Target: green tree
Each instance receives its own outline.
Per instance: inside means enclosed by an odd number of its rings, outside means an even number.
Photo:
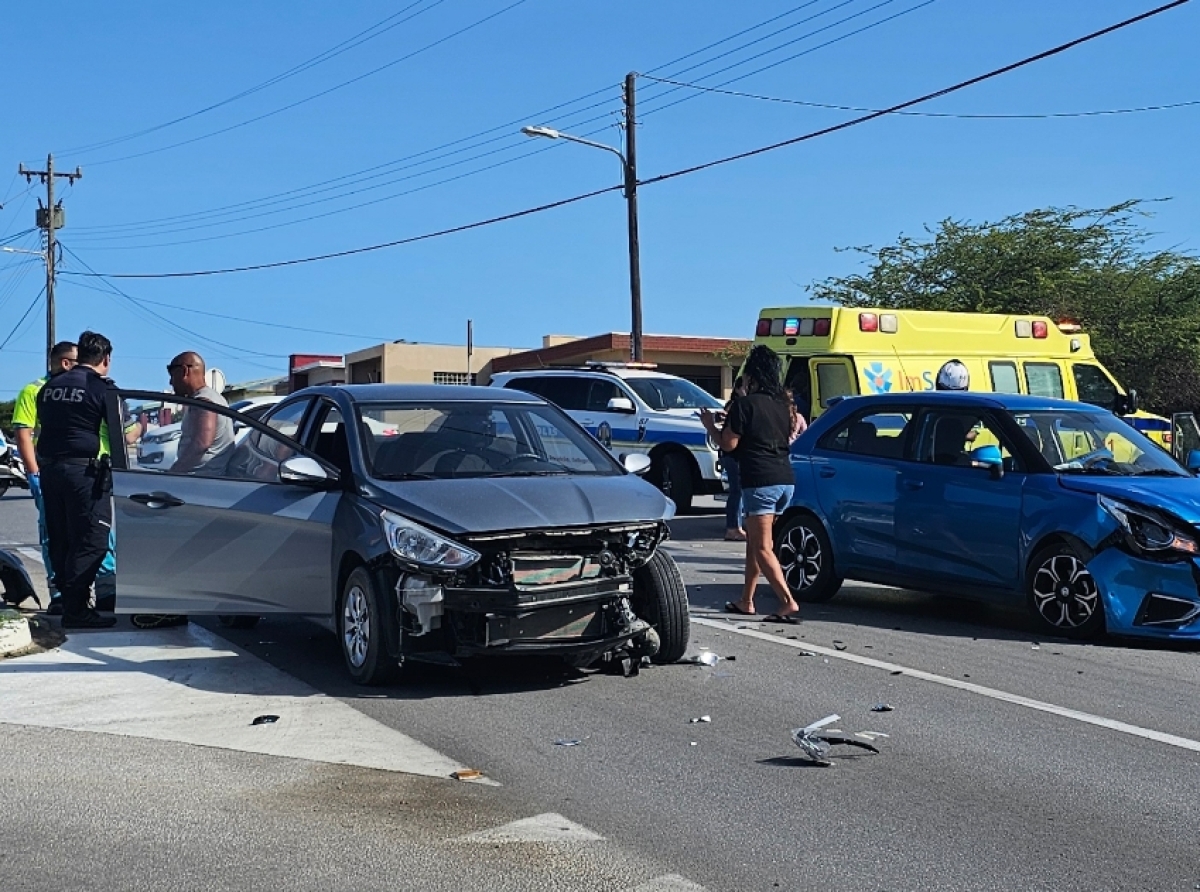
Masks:
[[[849,248],[869,259],[866,271],[827,279],[810,286],[816,300],[849,306],[1045,315],[1079,322],[1090,335],[1097,355],[1125,386],[1138,389],[1145,407],[1162,412],[1200,409],[1200,260],[1178,252],[1150,250],[1144,201],[1128,201],[1106,209],[1046,208],[978,224],[945,219],[921,238],[901,236],[894,246]]]

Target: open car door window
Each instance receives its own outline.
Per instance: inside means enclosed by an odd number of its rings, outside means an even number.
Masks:
[[[320,466],[328,475],[327,485],[283,482],[282,465],[295,456],[317,457],[288,436],[213,403],[150,392],[117,390],[109,410],[110,442],[113,448],[114,527],[117,545],[117,613],[236,614],[293,613],[323,615],[331,613],[332,520],[339,497],[338,471],[325,462]]]

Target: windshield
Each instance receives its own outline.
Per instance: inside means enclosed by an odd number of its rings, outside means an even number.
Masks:
[[[366,463],[374,477],[389,480],[582,475],[607,476],[625,473],[621,467],[594,439],[553,406],[533,403],[503,403],[457,401],[442,403],[360,403],[358,407]]]
[[[677,409],[720,409],[724,406],[719,400],[688,380],[675,378],[634,377],[623,379],[647,405],[658,411]]]
[[[1170,455],[1118,417],[1108,412],[1086,412],[1074,410],[1045,410],[1014,414],[1014,419],[1025,435],[1059,473],[1116,476],[1191,476]]]

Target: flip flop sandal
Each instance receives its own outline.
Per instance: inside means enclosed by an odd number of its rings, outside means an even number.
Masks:
[[[726,602],[724,609],[725,612],[743,616],[756,616],[757,614],[752,611],[747,611],[742,608],[735,602]]]
[[[793,614],[783,615],[775,614],[771,614],[763,617],[763,622],[790,625],[799,625],[803,622],[799,617]]]

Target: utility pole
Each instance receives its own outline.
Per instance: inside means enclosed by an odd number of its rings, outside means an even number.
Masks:
[[[638,230],[635,95],[636,73],[631,72],[626,76],[624,86],[625,124],[625,195],[627,202],[628,226],[628,241],[631,299],[631,357],[634,362],[643,361],[642,338],[642,311],[640,265],[640,250]]]
[[[52,350],[55,341],[55,292],[56,248],[55,231],[65,225],[65,214],[60,200],[56,205],[54,198],[54,185],[56,177],[66,178],[72,186],[74,181],[82,177],[82,172],[78,165],[75,172],[54,172],[52,155],[48,155],[45,171],[29,170],[19,163],[18,174],[25,176],[28,183],[36,176],[47,186],[47,198],[44,208],[39,198],[39,207],[36,214],[36,226],[46,231],[46,248],[45,252],[46,274],[46,362],[48,369]]]

